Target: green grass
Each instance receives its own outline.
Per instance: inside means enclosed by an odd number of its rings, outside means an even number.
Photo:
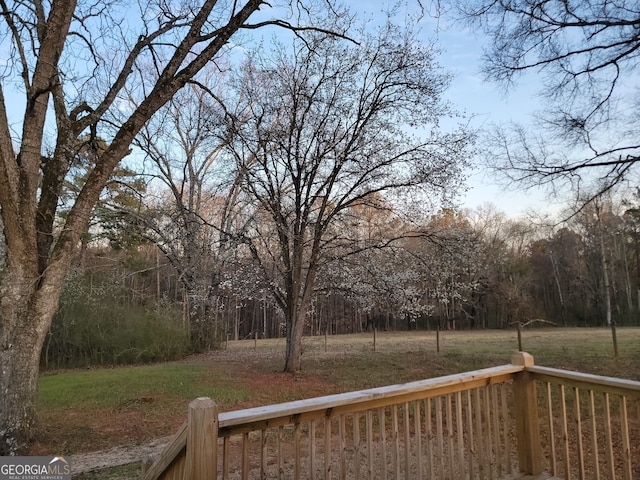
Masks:
[[[328,337],[326,353],[323,337],[304,338],[303,371],[325,377],[343,389],[354,389],[412,380],[417,375],[438,376],[507,363],[511,353],[517,346],[515,331],[440,332],[441,353],[435,353],[435,332],[378,333],[375,353],[371,333]],[[223,404],[231,404],[248,399],[251,393],[237,382],[234,372],[211,361],[194,360],[151,365],[64,371],[40,376],[38,396],[40,409],[75,409],[88,410],[117,409],[129,404],[144,403],[144,399],[166,397],[188,400],[201,396],[208,396]],[[537,364],[585,371],[607,375],[620,375],[637,380],[640,373],[637,368],[619,369],[640,359],[640,328],[619,328],[620,357],[613,358],[609,329],[598,329],[559,329],[525,330],[523,337],[524,349],[534,356]],[[273,354],[252,365],[256,374],[275,371],[282,368],[282,358],[279,354],[284,347],[283,339],[259,340],[257,352]],[[255,345],[253,341],[231,342],[228,352],[240,356],[244,352],[251,353]]]
[[[397,332],[378,332],[376,339],[376,352],[373,351],[373,333],[333,336],[325,337],[306,337],[304,341],[303,370],[329,377],[348,389],[359,389],[372,385],[396,383],[414,379],[417,374],[430,377],[455,373],[508,363],[512,352],[518,349],[517,332],[513,330],[440,331],[440,354],[436,350],[436,332],[431,331]],[[533,355],[537,364],[552,367],[583,371],[589,373],[640,380],[640,369],[636,368],[640,360],[640,327],[618,328],[619,357],[614,359],[611,335],[609,328],[567,328],[523,329],[523,349]],[[284,349],[283,339],[259,340],[257,352],[278,352]],[[229,351],[238,353],[253,350],[255,345],[253,341],[230,342]]]
[[[171,397],[183,399],[187,401],[200,396],[207,396],[218,399],[222,402],[232,402],[246,399],[249,393],[245,388],[232,385],[228,377],[211,369],[207,364],[200,362],[179,362],[153,365],[111,368],[107,369],[75,370],[40,376],[38,389],[39,407],[45,409],[75,409],[84,410],[117,409],[129,405],[148,403],[148,400],[160,397]],[[219,382],[212,382],[212,374]]]

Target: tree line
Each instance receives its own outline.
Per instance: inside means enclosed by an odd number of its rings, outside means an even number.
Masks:
[[[420,230],[383,210],[363,207],[353,213],[350,232],[341,233],[361,244],[391,242],[381,248],[354,250],[347,256],[335,256],[322,265],[303,323],[303,335],[355,333],[372,330],[516,328],[518,324],[536,326],[575,326],[640,325],[640,215],[638,195],[622,201],[600,201],[582,209],[566,222],[551,224],[524,218],[511,219],[492,205],[461,211],[446,208],[426,219]],[[66,284],[60,308],[42,354],[42,363],[55,367],[76,362],[102,362],[96,355],[109,348],[109,342],[128,338],[123,324],[135,325],[138,315],[147,331],[131,333],[140,338],[140,344],[119,346],[119,356],[104,356],[103,363],[164,359],[190,351],[221,347],[226,340],[286,337],[287,322],[249,250],[238,244],[231,261],[224,264],[198,261],[191,266],[193,276],[202,280],[197,289],[192,289],[158,246],[131,228],[118,231],[104,231],[89,242]],[[193,248],[207,258],[215,228],[210,225]],[[165,335],[168,327],[173,340],[156,352],[150,351],[158,336]],[[96,334],[117,327],[117,334],[105,335],[102,346]],[[176,209],[168,195],[163,211]],[[400,239],[395,238],[402,229],[410,233]],[[277,270],[275,262],[265,268]]]

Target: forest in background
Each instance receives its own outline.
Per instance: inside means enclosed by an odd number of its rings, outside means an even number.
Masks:
[[[511,219],[490,204],[475,210],[442,210],[417,229],[383,209],[360,208],[358,218],[351,218],[351,241],[387,243],[384,248],[362,249],[343,257],[335,254],[323,264],[304,326],[304,335],[356,333],[371,330],[516,328],[517,322],[531,326],[603,326],[612,321],[621,326],[640,325],[640,212],[634,205],[639,201],[637,195],[625,201],[603,201],[592,203],[561,224],[549,227],[532,219]],[[174,262],[187,260],[184,256],[170,257],[166,252],[186,252],[185,235],[177,235],[173,245],[153,243],[138,216],[136,225],[126,223],[132,218],[110,214],[107,222],[95,224],[66,283],[60,306],[43,348],[41,364],[45,368],[103,364],[134,363],[175,359],[193,352],[220,347],[225,340],[282,337],[286,335],[284,318],[251,254],[240,243],[228,251],[224,262],[219,261],[219,234],[213,217],[201,221],[193,250],[198,257],[189,259],[196,288],[188,288]],[[158,205],[146,213],[156,215],[162,210],[166,233],[177,216],[175,205]]]

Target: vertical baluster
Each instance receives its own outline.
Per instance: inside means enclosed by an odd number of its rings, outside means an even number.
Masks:
[[[331,417],[325,415],[324,424],[325,436],[324,441],[325,445],[324,446],[325,476],[325,480],[331,480],[331,450],[332,448],[331,443],[332,438],[331,427]]]
[[[346,434],[345,436],[346,428],[346,421],[344,415],[339,415],[339,439],[340,461],[340,477],[342,480],[346,480],[347,474],[346,449]]]
[[[510,447],[510,436],[511,422],[507,402],[507,387],[505,383],[500,384],[501,398],[502,421],[503,429],[504,460],[505,469],[507,474],[511,475],[513,472],[511,457],[512,450]]]
[[[366,414],[366,427],[367,449],[367,463],[368,477],[369,479],[373,478],[373,464],[374,460],[373,443],[373,414],[372,410],[368,410]]]
[[[475,403],[475,415],[476,423],[477,441],[476,443],[478,452],[479,474],[481,479],[487,478],[489,476],[487,471],[486,458],[484,453],[485,451],[485,443],[483,435],[481,400],[480,396],[481,390],[477,388],[474,395]]]
[[[310,467],[309,465],[310,476],[310,480],[315,480],[316,476],[315,474],[316,456],[316,421],[312,419],[309,423],[309,459]]]
[[[283,456],[284,427],[278,427],[277,440],[278,462],[278,476],[279,480],[283,480],[282,479],[284,475]]]
[[[476,448],[474,443],[473,422],[473,415],[472,402],[471,391],[470,389],[466,391],[467,402],[466,400],[466,415],[468,435],[468,448],[467,448],[469,459],[469,476],[470,480],[472,480],[475,478],[474,467],[474,457],[476,453]]]
[[[623,466],[623,476],[624,480],[632,480],[631,450],[630,447],[629,428],[627,410],[627,397],[623,395],[620,399],[621,430],[622,442],[623,452],[622,450]]]
[[[589,403],[591,424],[592,442],[592,456],[594,464],[594,480],[600,480],[600,472],[599,459],[598,442],[597,429],[596,414],[594,394],[594,390],[589,390]]]
[[[229,472],[230,454],[231,444],[230,437],[226,436],[223,441],[223,465],[222,472],[223,470],[222,476],[223,480],[227,480],[229,477]]]
[[[562,429],[564,452],[565,478],[566,480],[570,480],[571,473],[569,443],[567,417],[565,391],[564,385],[560,385],[561,406],[562,424]]]
[[[449,455],[449,472],[452,477],[456,476],[455,475],[454,470],[455,463],[453,459],[454,458],[453,451],[454,453],[453,440],[453,418],[452,399],[450,394],[445,395],[446,400],[445,421],[445,429],[447,433],[447,444]]]
[[[423,479],[423,456],[422,445],[421,416],[420,401],[418,400],[414,402],[414,433],[416,445],[416,452],[417,474],[418,478]]]
[[[400,461],[399,457],[398,420],[397,406],[393,405],[391,408],[392,418],[392,439],[394,444],[393,449],[393,463],[395,479],[400,479]]]
[[[493,437],[491,421],[490,402],[490,386],[484,386],[484,400],[483,404],[485,412],[486,433],[485,437],[486,441],[486,450],[488,466],[487,474],[491,478],[495,477],[495,462],[493,450],[493,443],[492,441]]]
[[[452,478],[455,476],[454,471],[454,447],[453,443],[454,439],[453,420],[452,402],[452,398],[451,394],[446,394],[446,420],[448,443],[448,449],[449,463],[448,467],[450,474]]]
[[[503,456],[503,452],[501,448],[501,442],[499,416],[497,384],[489,387],[491,404],[491,409],[493,420],[493,443],[495,451],[494,458],[495,467],[494,471],[496,471],[499,478],[503,476],[502,460]]]
[[[580,403],[579,388],[574,386],[575,410],[576,431],[577,443],[578,469],[579,479],[582,480],[585,478],[584,460],[584,453],[582,433],[581,404]]]
[[[456,414],[457,447],[458,453],[458,461],[457,461],[459,470],[458,477],[462,479],[465,478],[465,466],[463,432],[462,407],[462,393],[458,391],[455,398]]]
[[[404,437],[405,465],[405,478],[409,480],[410,476],[411,447],[410,440],[410,434],[409,403],[405,402],[403,405],[403,421]]]
[[[360,415],[357,411],[353,416],[353,431],[354,453],[354,474],[355,480],[360,480],[361,447],[360,436]]]
[[[381,470],[382,480],[386,480],[387,476],[386,465],[386,419],[385,408],[382,407],[378,409],[379,429],[380,456],[381,466]]]
[[[294,476],[295,480],[300,480],[301,476],[301,442],[300,423],[296,420],[293,427],[294,429],[294,449],[295,453],[294,464]]]
[[[551,385],[548,381],[546,384],[547,404],[548,415],[549,437],[549,443],[551,466],[551,474],[556,477],[557,473],[556,452],[555,442],[554,421]]]
[[[605,434],[607,442],[607,461],[609,469],[609,476],[611,480],[615,480],[615,468],[612,437],[611,422],[610,401],[609,394],[605,392],[604,395],[604,403],[605,427]]]
[[[260,452],[261,457],[260,464],[260,478],[264,480],[267,476],[266,472],[267,468],[267,432],[265,429],[261,429],[260,434]]]
[[[438,474],[438,478],[445,478],[444,467],[444,455],[443,434],[443,430],[442,407],[441,397],[435,397],[436,421],[436,432],[437,452]]]
[[[432,432],[432,418],[431,399],[427,398],[425,401],[425,444],[425,453],[427,461],[427,478],[431,478],[433,475],[432,448],[433,433]]]
[[[249,474],[249,433],[247,432],[242,435],[241,439],[242,445],[242,461],[241,474],[242,480],[248,480]]]

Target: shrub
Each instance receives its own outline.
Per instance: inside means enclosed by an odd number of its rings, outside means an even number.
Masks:
[[[161,308],[155,306],[127,305],[122,290],[117,281],[106,276],[100,279],[92,278],[90,282],[82,275],[73,275],[68,281],[62,296],[59,310],[54,319],[41,356],[41,366],[45,369],[79,367],[101,365],[143,363],[173,360],[190,354],[188,330],[183,327],[179,313],[169,307]]]

